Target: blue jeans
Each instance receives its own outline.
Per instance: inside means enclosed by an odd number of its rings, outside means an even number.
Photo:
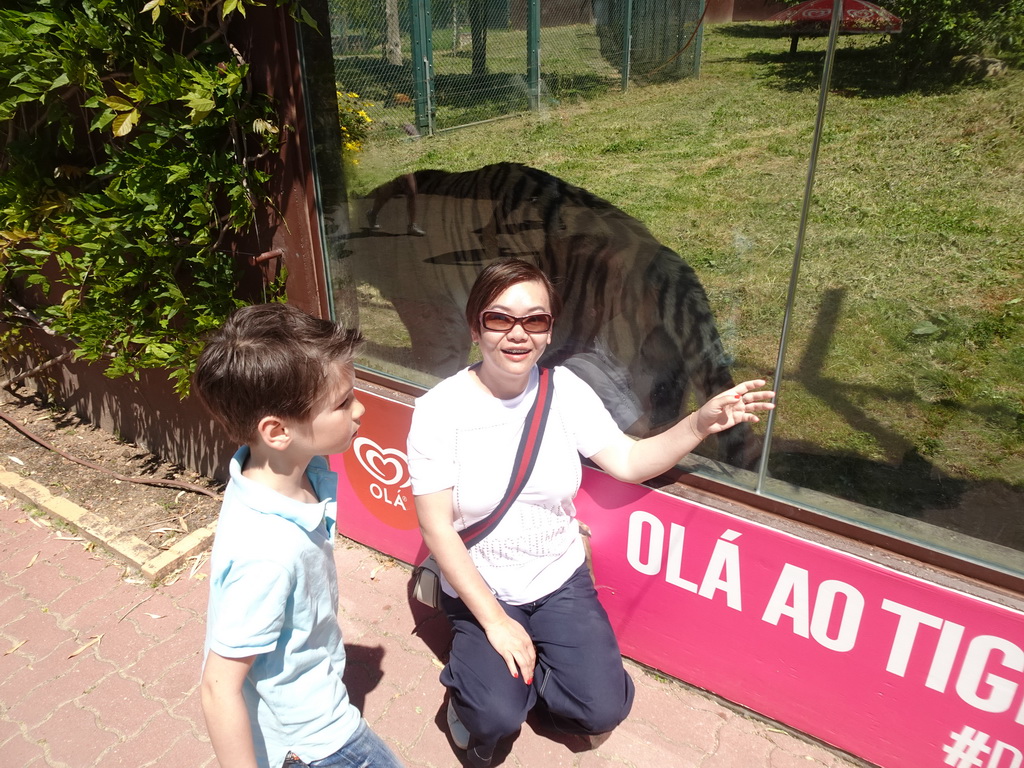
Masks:
[[[303,762],[294,755],[290,755],[285,761],[282,768],[403,768],[403,765],[376,733],[370,729],[365,720],[361,720],[354,734],[344,746],[335,753],[324,758],[307,763]]]

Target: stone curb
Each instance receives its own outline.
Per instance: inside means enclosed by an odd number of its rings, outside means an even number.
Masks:
[[[0,472],[0,488],[69,525],[85,538],[106,549],[119,559],[139,569],[148,580],[157,581],[183,565],[188,558],[208,548],[214,534],[214,527],[205,527],[193,531],[164,550],[151,546],[139,538],[123,531],[94,514],[62,497],[55,496],[46,487],[13,472]]]

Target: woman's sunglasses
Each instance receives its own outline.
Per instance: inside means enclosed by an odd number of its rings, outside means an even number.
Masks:
[[[496,311],[485,311],[480,314],[480,322],[485,330],[497,332],[509,332],[519,323],[524,331],[530,334],[537,334],[550,332],[553,320],[551,313],[540,313],[519,317]]]

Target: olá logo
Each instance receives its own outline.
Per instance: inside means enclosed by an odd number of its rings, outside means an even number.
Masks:
[[[382,447],[369,437],[359,436],[354,440],[351,448],[343,457],[351,485],[362,503],[377,518],[391,527],[404,530],[416,528],[417,521],[411,495],[411,481],[406,453],[395,449]]]

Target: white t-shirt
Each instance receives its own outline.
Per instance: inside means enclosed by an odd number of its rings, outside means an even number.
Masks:
[[[538,599],[558,589],[585,560],[573,503],[582,478],[580,455],[589,457],[613,443],[622,433],[594,391],[580,378],[564,367],[553,368],[555,392],[536,464],[523,491],[492,533],[469,549],[473,562],[496,596],[509,604],[524,604]],[[458,531],[489,515],[501,501],[506,490],[529,408],[536,398],[539,376],[535,367],[525,392],[512,400],[499,400],[482,389],[466,368],[443,381],[416,401],[408,442],[409,465],[414,495],[423,495],[453,488],[454,527]],[[442,587],[450,596],[456,593],[442,577]]]

